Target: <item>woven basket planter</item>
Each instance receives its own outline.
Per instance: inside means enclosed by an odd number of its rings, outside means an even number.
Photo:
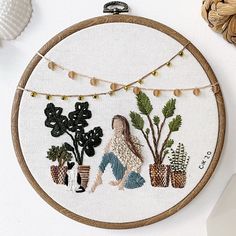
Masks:
[[[223,36],[228,42],[234,44],[236,47],[236,0],[203,0],[202,7],[202,16],[211,28],[215,31],[219,33],[223,34]]]
[[[79,165],[78,167],[78,171],[80,175],[81,179],[81,186],[85,187],[83,188],[86,189],[87,187],[89,179],[90,167],[91,166],[85,165]]]
[[[57,184],[64,184],[65,178],[67,171],[67,166],[61,166],[63,167],[55,166],[54,165],[50,167],[51,174],[53,181]]]
[[[171,172],[171,183],[174,188],[184,188],[186,183],[186,172],[181,172],[173,171],[175,172]]]
[[[151,184],[153,187],[167,187],[169,186],[170,172],[170,166],[168,165],[160,164],[162,165],[154,164],[150,164],[149,169],[150,174]]]

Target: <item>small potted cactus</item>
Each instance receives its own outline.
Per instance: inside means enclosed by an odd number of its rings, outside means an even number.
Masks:
[[[64,184],[64,182],[67,170],[67,166],[64,165],[64,164],[72,159],[72,157],[71,153],[68,152],[64,144],[61,146],[50,146],[52,147],[48,150],[46,158],[47,158],[53,162],[57,161],[58,163],[58,165],[52,165],[50,168],[53,181],[57,184]]]
[[[170,171],[170,166],[163,163],[170,149],[174,142],[171,138],[172,133],[178,131],[181,126],[182,122],[182,118],[179,114],[174,117],[176,99],[169,99],[162,109],[162,114],[163,118],[157,115],[151,116],[153,111],[153,107],[149,98],[144,92],[140,92],[136,97],[139,113],[131,111],[130,116],[133,127],[140,130],[149,148],[154,161],[154,163],[149,165],[149,170],[152,187],[169,187]],[[168,124],[168,130],[166,133],[166,129],[167,121],[172,117]],[[147,126],[145,129],[145,121],[143,117],[145,117],[147,121]]]
[[[171,149],[170,151],[170,155],[168,157],[170,162],[171,172],[171,183],[174,188],[184,188],[186,184],[186,178],[187,180],[186,174],[186,170],[189,163],[190,158],[185,150],[185,148],[183,144],[181,143],[179,143],[176,149],[176,150]]]

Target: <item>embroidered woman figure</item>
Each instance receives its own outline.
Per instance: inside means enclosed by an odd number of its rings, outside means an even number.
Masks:
[[[132,189],[137,188],[142,186],[145,182],[144,178],[140,174],[141,167],[143,162],[143,158],[141,154],[141,145],[138,139],[130,134],[130,129],[129,124],[126,118],[120,115],[115,115],[112,120],[112,128],[114,132],[113,136],[107,145],[101,162],[99,166],[99,170],[97,174],[96,179],[91,189],[92,193],[102,182],[102,176],[108,164],[112,165],[111,166],[112,170],[115,179],[109,183],[114,186],[118,186],[119,191],[125,189],[123,188]]]

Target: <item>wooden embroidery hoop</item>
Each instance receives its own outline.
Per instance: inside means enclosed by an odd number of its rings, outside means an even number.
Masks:
[[[82,223],[97,227],[115,229],[122,229],[139,227],[151,224],[161,220],[177,212],[191,201],[202,189],[208,181],[217,165],[223,147],[226,121],[223,97],[219,86],[219,90],[215,95],[217,103],[219,123],[218,124],[218,135],[217,142],[213,158],[207,170],[199,183],[184,199],[174,206],[166,211],[153,217],[137,221],[122,223],[111,223],[92,220],[78,215],[66,209],[51,198],[39,185],[33,177],[27,165],[23,155],[20,143],[18,129],[18,118],[20,105],[23,91],[21,90],[16,90],[14,101],[13,103],[11,120],[12,136],[14,146],[18,161],[25,175],[32,186],[45,201],[62,214]],[[127,15],[123,15],[113,14],[115,15],[102,16],[89,19],[71,26],[58,34],[46,43],[39,51],[40,54],[44,55],[52,48],[61,41],[70,35],[76,32],[89,27],[97,25],[115,22],[136,24],[152,28],[166,34],[174,39],[184,46],[189,42],[187,39],[177,32],[170,28],[158,22],[141,17]],[[190,43],[187,48],[197,60],[207,75],[211,84],[216,84],[217,80],[210,66],[206,60],[196,47]],[[31,74],[39,62],[42,58],[36,54],[27,67],[22,76],[18,86],[24,88]]]

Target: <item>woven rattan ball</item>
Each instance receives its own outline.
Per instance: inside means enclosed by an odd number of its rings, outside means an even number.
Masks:
[[[211,28],[215,31],[223,34],[224,37],[228,42],[233,43],[236,47],[236,0],[205,0],[203,1],[202,10],[202,16],[208,23]]]

